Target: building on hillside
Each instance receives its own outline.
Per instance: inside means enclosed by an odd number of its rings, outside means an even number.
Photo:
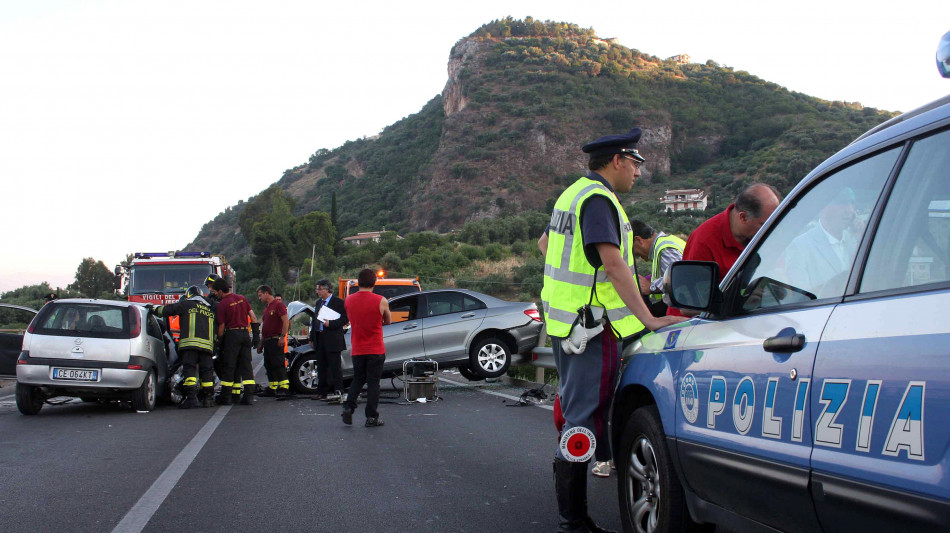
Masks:
[[[708,195],[703,189],[675,189],[666,191],[665,196],[659,199],[664,205],[666,211],[698,210],[703,211],[708,207]]]
[[[667,59],[675,62],[678,64],[689,64],[691,61],[689,55],[685,54],[677,54]]]
[[[377,231],[375,232],[362,232],[352,236],[343,238],[344,243],[360,246],[372,242],[379,242],[384,231]],[[402,239],[402,237],[397,234],[396,239]]]

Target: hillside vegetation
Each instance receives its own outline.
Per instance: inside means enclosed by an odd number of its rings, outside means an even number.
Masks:
[[[713,62],[682,64],[652,56],[598,37],[593,30],[567,23],[531,20],[494,20],[458,42],[449,53],[449,78],[443,92],[430,100],[420,111],[384,129],[377,137],[352,140],[335,149],[320,149],[257,196],[233,206],[205,225],[189,248],[224,252],[238,267],[243,288],[260,281],[312,290],[312,277],[351,274],[364,265],[382,265],[401,273],[423,276],[424,286],[461,285],[513,297],[535,298],[540,287],[540,258],[534,243],[543,228],[557,193],[587,170],[580,146],[601,135],[642,127],[643,177],[623,200],[630,214],[666,231],[684,235],[724,207],[745,184],[762,180],[786,192],[812,168],[861,133],[893,115],[854,103],[826,102]],[[705,213],[664,214],[657,199],[669,188],[704,188],[714,203]],[[339,237],[380,229],[395,232],[381,243],[361,248],[340,246]],[[486,264],[501,261],[509,267],[502,272]],[[311,277],[310,255],[317,257]]]

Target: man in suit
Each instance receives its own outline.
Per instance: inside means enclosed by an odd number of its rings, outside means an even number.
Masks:
[[[310,338],[310,344],[316,352],[318,379],[317,395],[313,398],[319,400],[342,401],[343,388],[341,352],[346,349],[343,328],[348,322],[343,300],[333,296],[329,280],[321,279],[316,285],[317,299],[314,306],[315,316],[319,315],[321,308],[325,306],[339,314],[339,318],[332,320],[319,320],[315,319],[311,325]]]
[[[844,288],[856,251],[856,237],[859,233],[861,224],[854,210],[855,194],[849,187],[840,192],[822,210],[817,223],[809,230],[795,238],[790,244],[785,255],[786,272],[791,285],[812,293],[819,299],[830,296],[840,296]]]

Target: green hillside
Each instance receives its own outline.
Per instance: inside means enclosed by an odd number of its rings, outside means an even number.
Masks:
[[[206,224],[189,248],[225,252],[256,278],[293,278],[293,270],[309,260],[314,242],[328,241],[338,255],[317,265],[328,273],[355,262],[344,257],[336,239],[364,231],[392,230],[402,235],[422,231],[443,233],[468,227],[458,235],[473,235],[482,221],[549,211],[554,198],[569,182],[586,172],[586,160],[578,147],[593,138],[639,126],[645,131],[640,150],[647,157],[643,176],[625,200],[632,215],[645,218],[666,230],[685,234],[727,204],[745,184],[762,180],[786,192],[813,167],[868,129],[893,115],[854,103],[828,102],[799,93],[711,61],[700,64],[664,60],[595,36],[595,32],[569,23],[507,19],[490,22],[455,44],[449,55],[449,80],[444,90],[416,113],[386,128],[379,136],[350,141],[335,150],[318,149],[307,162],[289,171],[268,191],[228,209]],[[658,199],[667,188],[703,187],[715,203],[706,213],[663,216]],[[258,251],[270,237],[295,250],[276,260],[254,256],[255,231]],[[319,211],[336,227],[336,235],[309,235],[306,228],[326,228],[311,215],[308,227],[301,219]],[[251,205],[255,216],[240,218]],[[463,241],[477,246],[479,238],[469,237]],[[457,244],[459,238],[439,237]],[[364,255],[372,263],[381,259]]]

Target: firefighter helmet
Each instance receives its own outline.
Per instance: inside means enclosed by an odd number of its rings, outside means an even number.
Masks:
[[[216,280],[221,279],[221,278],[222,277],[217,274],[213,273],[211,273],[206,279],[204,284],[210,287]]]

